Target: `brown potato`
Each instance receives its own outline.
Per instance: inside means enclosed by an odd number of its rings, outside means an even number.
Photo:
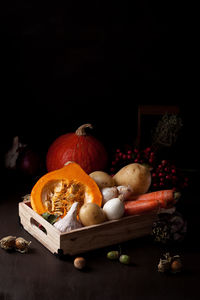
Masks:
[[[117,172],[113,177],[114,180],[116,185],[119,186],[123,185],[124,186],[130,186],[133,190],[133,191],[132,195],[136,195],[146,193],[148,190],[151,184],[151,174],[149,168],[140,164],[136,163],[132,163],[124,167]]]
[[[87,203],[80,207],[79,216],[81,222],[84,226],[88,226],[102,223],[103,222],[106,220],[106,215],[102,208],[100,208],[97,204],[93,203]]]
[[[101,171],[95,171],[89,174],[89,175],[96,183],[99,187],[100,189],[106,187],[113,187],[115,184],[113,179],[110,175],[105,172]]]

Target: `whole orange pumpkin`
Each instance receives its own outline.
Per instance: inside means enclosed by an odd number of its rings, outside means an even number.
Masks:
[[[63,167],[65,163],[69,161],[73,161],[80,165],[84,171],[88,174],[94,171],[99,170],[104,170],[106,167],[108,159],[108,155],[106,150],[102,143],[91,135],[87,135],[85,129],[89,127],[89,128],[93,128],[91,124],[84,124],[77,129],[75,133],[69,133],[62,135],[55,140],[50,146],[47,153],[46,159],[46,163],[47,171],[49,172]]]

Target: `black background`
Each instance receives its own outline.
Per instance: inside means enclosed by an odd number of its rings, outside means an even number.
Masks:
[[[57,1],[53,3],[45,1],[27,1],[13,1],[0,3],[1,58],[1,128],[2,146],[1,151],[5,152],[13,136],[18,135],[30,143],[36,145],[45,151],[53,140],[60,134],[73,131],[81,124],[91,122],[94,127],[93,134],[100,139],[108,147],[120,143],[129,142],[134,140],[137,128],[137,109],[139,104],[179,104],[184,121],[184,132],[181,143],[183,158],[194,166],[198,159],[198,147],[196,147],[196,134],[198,114],[196,93],[197,89],[194,68],[195,70],[195,8],[182,3],[180,5],[173,2],[147,1],[142,0],[136,3],[125,1],[118,3],[114,1]]]
[[[55,299],[60,298],[81,299],[133,299],[134,295],[138,299],[196,299],[198,293],[199,271],[199,187],[199,140],[199,108],[197,45],[198,41],[196,7],[183,2],[167,1],[108,1],[82,1],[78,0],[56,1],[11,0],[0,2],[0,93],[1,165],[5,154],[15,135],[19,135],[23,141],[31,144],[45,153],[53,140],[61,134],[73,131],[82,124],[91,122],[94,126],[93,134],[105,144],[108,150],[118,145],[135,141],[137,129],[137,110],[139,104],[180,105],[184,126],[174,154],[182,166],[197,170],[192,174],[189,189],[184,193],[182,211],[188,222],[188,238],[185,244],[172,249],[155,245],[145,241],[134,240],[122,245],[124,250],[133,258],[133,265],[128,269],[123,265],[108,262],[105,258],[107,249],[99,250],[86,254],[88,269],[81,273],[74,269],[72,262],[58,260],[18,225],[18,203],[26,192],[30,192],[30,186],[13,178],[1,182],[1,215],[0,220],[1,236],[16,234],[32,241],[30,253],[24,256],[18,253],[11,254],[2,250],[0,274],[0,299]],[[167,251],[183,256],[185,271],[177,276],[163,276],[157,272],[157,264],[160,256]]]

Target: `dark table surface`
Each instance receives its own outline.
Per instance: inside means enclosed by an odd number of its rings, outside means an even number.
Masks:
[[[8,235],[21,236],[32,242],[30,250],[27,254],[23,254],[16,252],[10,253],[0,248],[0,300],[22,300],[45,299],[49,300],[66,299],[156,299],[197,299],[198,295],[200,279],[200,247],[198,244],[198,237],[199,219],[199,204],[194,211],[193,207],[194,203],[198,202],[198,197],[194,195],[186,199],[185,206],[188,206],[185,210],[186,217],[188,222],[188,234],[184,242],[170,246],[154,243],[151,237],[146,237],[133,240],[111,247],[96,250],[83,254],[87,262],[87,266],[84,271],[80,271],[74,268],[73,263],[74,257],[63,259],[59,259],[52,254],[43,246],[20,226],[18,218],[18,203],[27,192],[27,187],[15,185],[12,189],[3,184],[4,189],[1,196],[0,205],[0,238]],[[179,254],[183,261],[184,268],[181,273],[173,274],[165,274],[157,272],[157,266],[160,258],[166,251],[173,255]],[[130,255],[132,260],[130,265],[123,265],[118,262],[109,261],[105,256],[109,250],[121,248],[122,252]]]

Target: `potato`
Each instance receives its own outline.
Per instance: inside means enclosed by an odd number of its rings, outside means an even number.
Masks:
[[[106,221],[106,215],[102,208],[100,208],[97,204],[93,203],[87,203],[83,205],[82,205],[79,212],[79,217],[81,222],[84,226],[88,226],[102,223],[102,222]]]
[[[89,174],[89,176],[96,182],[100,189],[101,189],[105,187],[113,187],[115,184],[113,179],[110,175],[105,172],[101,171],[95,171]]]
[[[151,184],[151,174],[149,168],[137,163],[133,163],[128,165],[127,165],[118,171],[113,177],[114,180],[116,185],[119,186],[124,185],[122,186],[127,186],[129,185],[133,190],[132,196],[133,195],[137,195],[142,194],[147,192]]]

